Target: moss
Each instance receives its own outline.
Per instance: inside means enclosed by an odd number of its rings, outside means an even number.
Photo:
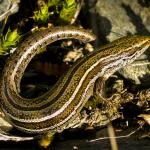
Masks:
[[[11,48],[17,47],[16,46],[18,42],[21,37],[20,34],[19,34],[17,29],[16,29],[12,31],[10,30],[12,29],[8,28],[6,35],[2,35],[2,37],[0,39],[0,55],[4,55],[9,53]]]
[[[35,11],[34,12],[34,16],[32,17],[36,23],[41,25],[42,23],[43,25],[48,23],[50,19],[52,24],[58,24],[56,25],[60,24],[58,25],[66,24],[70,23],[73,18],[77,8],[77,4],[75,0],[49,0],[48,2],[43,4],[40,8],[39,10]]]

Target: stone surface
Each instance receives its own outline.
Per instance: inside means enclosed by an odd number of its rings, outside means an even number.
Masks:
[[[20,0],[0,0],[0,20],[1,22],[4,18],[5,20],[5,16],[6,17],[17,12],[19,8],[18,4],[20,3]]]
[[[111,41],[112,41],[120,37],[127,35],[137,34],[144,35],[149,35],[150,33],[150,1],[147,5],[145,1],[145,5],[140,2],[140,0],[133,0],[135,1],[127,0],[97,0],[89,9],[90,14],[94,17],[92,18],[91,19],[91,23],[93,27],[93,30],[95,30],[99,37],[101,35],[106,38],[106,40]],[[90,0],[89,3],[91,3]]]

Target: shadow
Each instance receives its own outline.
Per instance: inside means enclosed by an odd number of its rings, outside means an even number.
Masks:
[[[125,10],[130,19],[130,20],[136,28],[136,34],[145,35],[149,35],[150,33],[146,28],[142,21],[141,17],[136,14],[135,13],[131,8],[129,5],[122,4],[123,9]]]
[[[150,0],[138,0],[138,2],[141,6],[145,7],[149,7],[150,5]]]
[[[97,0],[87,0],[85,3],[84,9],[83,7],[81,10],[81,12],[79,16],[81,23],[82,24],[84,28],[88,28],[92,29],[92,31],[97,37],[96,42],[94,44],[95,47],[98,47],[107,43],[108,43],[107,38],[106,40],[107,35],[109,35],[111,31],[112,27],[111,22],[108,20],[109,19],[103,16],[100,16],[96,11],[95,6],[97,2]]]
[[[112,27],[111,22],[105,17],[101,16],[97,13],[94,14],[94,12],[91,17],[91,28],[93,29],[94,35],[95,33],[98,38],[97,39],[97,46],[98,46],[108,43],[108,41],[106,37],[111,33]]]

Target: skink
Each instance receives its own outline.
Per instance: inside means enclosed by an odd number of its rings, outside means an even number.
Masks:
[[[40,31],[34,34],[21,43],[16,50],[10,57],[6,63],[1,80],[0,92],[1,100],[1,107],[6,116],[10,123],[14,125],[17,128],[25,132],[34,133],[43,133],[49,131],[56,132],[66,127],[71,121],[75,119],[77,115],[81,110],[89,98],[93,93],[93,89],[95,81],[99,78],[106,80],[109,76],[122,67],[132,62],[144,52],[150,45],[150,37],[146,36],[134,36],[124,37],[117,40],[98,49],[76,62],[59,80],[53,87],[50,91],[47,92],[43,95],[33,99],[28,99],[21,97],[19,93],[20,89],[20,82],[26,67],[31,60],[39,51],[39,49],[58,40],[65,39],[74,38],[82,41],[83,42],[88,42],[94,40],[95,36],[90,32],[86,30],[75,27],[70,27],[57,27]],[[102,96],[101,92],[99,96]]]

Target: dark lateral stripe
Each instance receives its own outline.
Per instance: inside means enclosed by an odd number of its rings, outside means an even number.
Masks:
[[[68,78],[65,83],[63,87],[59,93],[56,97],[49,101],[45,104],[41,106],[32,107],[28,106],[30,107],[25,107],[18,105],[12,101],[12,100],[8,98],[9,103],[14,107],[19,110],[27,111],[31,110],[34,111],[38,110],[36,111],[46,108],[48,106],[49,106],[56,102],[64,92],[70,81],[72,79],[75,72],[79,67],[87,61],[87,59],[94,59],[95,56],[99,53],[100,53],[98,49],[97,51],[93,51],[95,52],[88,54],[90,55],[84,56],[86,57],[82,59],[77,62],[77,65],[73,65],[73,68],[68,77]],[[107,46],[103,49],[100,50],[103,51],[107,49],[109,48]],[[44,94],[42,98],[42,96],[39,97],[43,100],[44,100]],[[112,48],[115,46],[110,46],[112,47],[109,47],[110,48]],[[8,96],[9,98],[9,94],[5,93]],[[49,90],[47,93],[50,92]],[[32,99],[31,100],[32,102]]]

